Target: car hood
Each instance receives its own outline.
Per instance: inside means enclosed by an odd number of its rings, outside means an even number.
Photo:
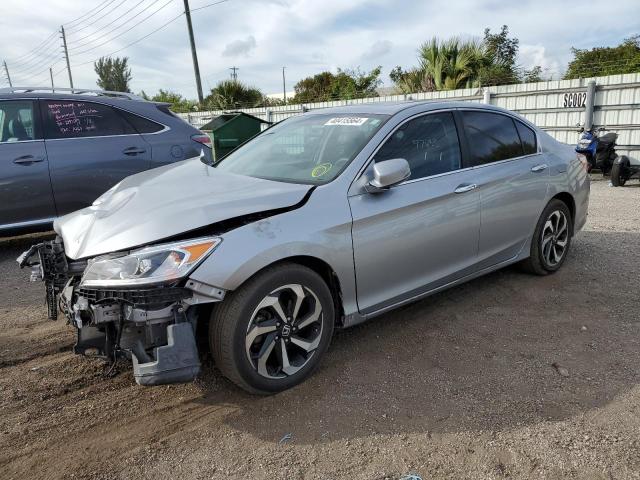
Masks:
[[[74,260],[146,245],[202,227],[240,216],[293,206],[302,201],[312,186],[286,183],[226,173],[203,163],[196,158],[147,171],[128,177],[102,196],[91,206],[59,218],[54,222],[54,229],[63,238],[66,254]]]

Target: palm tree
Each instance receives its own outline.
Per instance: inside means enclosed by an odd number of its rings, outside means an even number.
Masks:
[[[204,103],[208,108],[220,110],[225,110],[241,108],[247,108],[261,106],[265,101],[265,97],[259,89],[248,86],[236,80],[225,80],[220,82],[213,88],[208,96],[204,99]]]
[[[419,50],[420,69],[428,76],[432,78],[436,90],[447,90],[479,86],[481,68],[491,63],[492,61],[482,44],[474,40],[464,41],[457,37],[441,41],[434,37],[431,41],[423,44]]]

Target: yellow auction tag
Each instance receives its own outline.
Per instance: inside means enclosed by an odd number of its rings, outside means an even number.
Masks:
[[[320,177],[324,175],[331,169],[332,165],[331,163],[324,163],[317,166],[312,170],[311,174],[313,178],[315,178]]]

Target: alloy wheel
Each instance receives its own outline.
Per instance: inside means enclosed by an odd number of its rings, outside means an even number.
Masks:
[[[541,247],[542,256],[549,267],[556,267],[562,260],[566,252],[569,236],[569,224],[566,214],[560,210],[554,210],[548,217],[542,230]]]
[[[298,284],[289,284],[276,289],[263,298],[253,312],[246,331],[245,344],[246,354],[251,364],[258,374],[266,378],[275,379],[293,375],[303,368],[313,356],[320,343],[322,335],[322,306],[316,294],[308,287]]]

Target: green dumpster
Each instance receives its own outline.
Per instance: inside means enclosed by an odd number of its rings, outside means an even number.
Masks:
[[[213,118],[199,129],[210,136],[212,142],[214,159],[216,161],[221,159],[230,153],[243,143],[258,134],[263,129],[262,124],[268,124],[270,123],[257,117],[241,112],[233,112],[211,117]]]

